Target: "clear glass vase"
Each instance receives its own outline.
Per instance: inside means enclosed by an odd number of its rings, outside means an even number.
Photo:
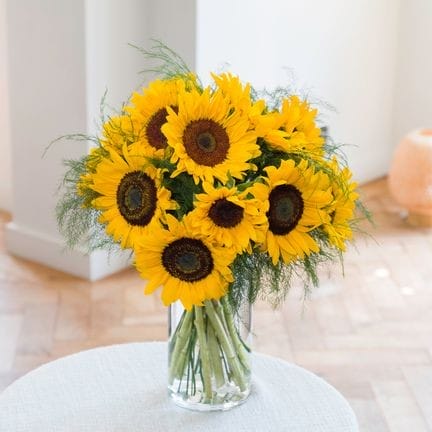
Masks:
[[[168,387],[170,396],[178,406],[190,409],[202,411],[227,410],[244,402],[250,393],[251,366],[250,361],[251,325],[251,307],[249,302],[242,303],[238,311],[234,311],[226,296],[218,300],[206,301],[202,307],[194,306],[190,311],[186,311],[179,302],[172,304],[169,308],[169,380]]]

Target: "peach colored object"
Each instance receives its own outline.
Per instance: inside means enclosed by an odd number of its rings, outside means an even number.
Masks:
[[[408,210],[408,223],[415,226],[432,227],[432,129],[419,129],[408,134],[401,142],[396,149],[388,178],[390,191],[398,203]]]

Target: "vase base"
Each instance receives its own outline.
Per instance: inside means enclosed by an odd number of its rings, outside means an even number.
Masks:
[[[244,403],[250,395],[250,387],[243,392],[239,392],[227,398],[215,396],[210,402],[202,402],[202,395],[198,394],[193,396],[187,396],[169,389],[169,395],[173,402],[179,407],[194,411],[226,411]]]

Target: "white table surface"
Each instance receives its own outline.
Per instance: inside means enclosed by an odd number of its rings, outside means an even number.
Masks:
[[[355,416],[345,399],[329,384],[306,370],[278,359],[258,354],[253,355],[253,390],[246,403],[226,412],[201,413],[189,411],[175,406],[167,396],[166,384],[167,378],[166,344],[159,342],[118,345],[81,352],[44,365],[17,380],[0,395],[0,432],[112,432],[197,431],[276,432],[280,431],[299,432],[357,432],[358,428]]]

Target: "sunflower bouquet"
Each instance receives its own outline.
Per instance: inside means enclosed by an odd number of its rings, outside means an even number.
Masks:
[[[248,335],[240,328],[249,326],[240,312],[259,297],[278,303],[284,298],[295,276],[304,282],[306,291],[318,283],[317,268],[320,263],[340,257],[352,235],[358,198],[355,184],[336,147],[326,140],[317,122],[317,110],[305,99],[281,87],[272,92],[258,92],[231,73],[212,74],[212,83],[205,87],[174,52],[160,44],[145,55],[162,60],[159,77],[132,95],[128,103],[116,115],[103,118],[102,133],[96,137],[70,136],[74,138],[92,139],[95,145],[89,154],[77,161],[66,161],[65,190],[57,209],[60,226],[71,244],[85,239],[92,249],[116,245],[132,251],[136,268],[146,281],[145,294],[160,290],[164,305],[182,304],[181,312],[171,322],[169,377],[170,392],[179,403],[227,408],[243,401],[250,392],[250,369]]]

